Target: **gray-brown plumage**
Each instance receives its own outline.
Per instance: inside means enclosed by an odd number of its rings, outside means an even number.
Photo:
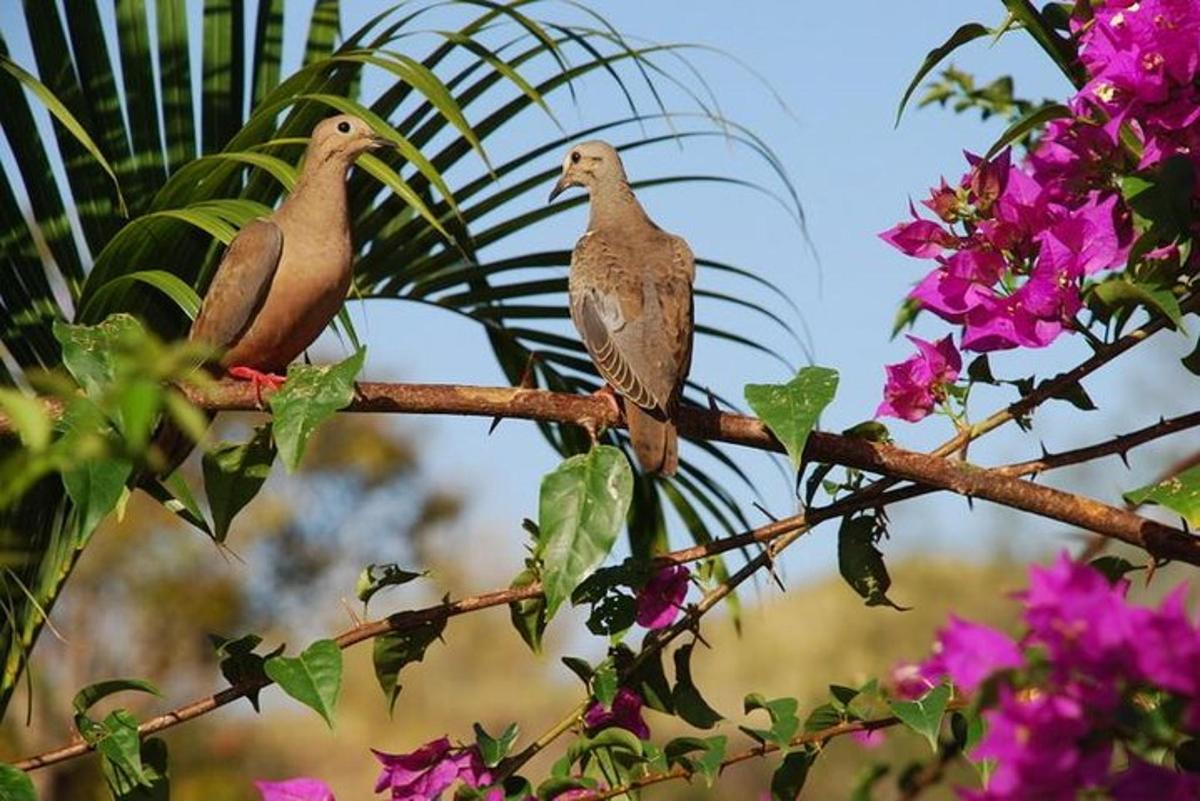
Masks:
[[[289,196],[270,216],[246,224],[229,245],[215,273],[188,338],[217,347],[221,354],[215,367],[233,377],[249,379],[260,393],[263,385],[277,387],[283,380],[278,374],[318,337],[338,312],[347,295],[352,275],[352,247],[346,188],[347,171],[359,155],[387,143],[363,121],[355,116],[339,115],[320,122],[313,131],[298,181]],[[170,423],[164,424],[154,439],[167,474],[182,462],[195,444]]]
[[[582,186],[590,192],[590,216],[588,230],[578,242],[572,256],[569,283],[570,314],[601,377],[625,399],[625,415],[637,460],[645,471],[671,476],[677,468],[677,435],[673,417],[690,367],[694,329],[692,288],[695,271],[693,254],[684,240],[659,228],[648,216],[632,192],[616,149],[602,141],[590,141],[573,146],[564,160],[562,174],[551,195],[552,199],[569,186]]]
[[[248,223],[231,243],[219,265],[189,336],[222,349],[220,365],[226,369],[247,368],[246,374],[280,372],[316,339],[341,308],[350,285],[352,272],[352,247],[346,188],[347,171],[358,156],[385,143],[363,120],[349,115],[338,115],[322,121],[313,131],[299,179],[289,197],[269,217]]]

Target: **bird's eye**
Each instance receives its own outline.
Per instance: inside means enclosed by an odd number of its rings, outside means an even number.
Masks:
[[[347,134],[351,132],[351,124],[347,121],[343,121],[338,124],[337,129],[340,133]]]
[[[581,158],[581,154],[577,151],[571,153],[570,159],[572,163],[578,163]]]

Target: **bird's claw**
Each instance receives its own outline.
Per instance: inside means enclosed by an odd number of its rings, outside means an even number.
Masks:
[[[604,399],[612,411],[614,417],[618,420],[622,418],[623,412],[620,402],[612,386],[606,383],[599,389],[592,393],[593,397]]]
[[[236,379],[248,381],[253,385],[258,406],[264,408],[263,388],[267,386],[272,392],[278,391],[286,381],[286,377],[277,374],[261,372],[253,368],[242,366],[233,366],[226,371],[229,376]]]

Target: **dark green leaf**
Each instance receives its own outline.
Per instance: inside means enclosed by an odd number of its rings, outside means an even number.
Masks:
[[[142,775],[145,780],[145,784],[130,782],[129,778],[119,771],[114,763],[107,759],[102,760],[101,765],[104,776],[115,801],[169,801],[169,779],[167,746],[161,738],[151,738],[141,743],[141,755]]]
[[[1077,408],[1083,411],[1087,411],[1096,410],[1097,407],[1081,384],[1077,383],[1071,383],[1062,387],[1053,393],[1051,397],[1057,399],[1067,401]]]
[[[319,424],[353,400],[355,380],[362,369],[366,353],[364,348],[339,364],[319,366],[296,364],[289,367],[287,381],[268,401],[273,414],[275,438],[281,455],[290,472],[298,468],[308,439]]]
[[[807,778],[808,772],[816,758],[816,752],[805,749],[787,754],[773,775],[771,783],[771,801],[794,801],[799,797]]]
[[[1164,506],[1180,515],[1193,527],[1200,526],[1200,466],[1194,466],[1158,484],[1149,485],[1125,493],[1124,498],[1128,503],[1138,505],[1146,503],[1154,503]]]
[[[542,582],[546,600],[546,620],[550,619],[564,600],[568,599],[576,587],[593,572],[608,555],[625,520],[631,499],[633,480],[628,461],[619,449],[609,446],[596,446],[588,453],[569,458],[542,480],[539,501],[539,540],[536,554],[543,562]]]
[[[256,428],[250,440],[243,443],[219,442],[203,455],[202,466],[206,492],[211,510],[214,538],[219,542],[224,542],[230,525],[236,514],[254,498],[269,475],[276,453],[271,434],[271,424],[267,423]]]
[[[581,736],[568,746],[567,757],[569,762],[576,763],[584,756],[598,749],[613,749],[625,751],[640,756],[643,752],[642,743],[636,735],[622,728],[613,726],[602,730],[592,736]]]
[[[986,153],[983,159],[990,160],[1007,146],[1022,139],[1031,132],[1040,128],[1053,120],[1071,117],[1072,113],[1069,108],[1061,104],[1051,104],[1035,108],[1008,127]]]
[[[1193,773],[1200,772],[1200,741],[1193,739],[1184,742],[1176,747],[1175,756],[1175,761],[1178,768]]]
[[[37,794],[28,773],[11,765],[0,763],[0,801],[37,801]]]
[[[678,716],[690,725],[703,729],[711,728],[723,719],[705,700],[693,683],[690,665],[694,644],[690,643],[677,649],[673,655],[676,673],[676,682],[672,692],[672,702]]]
[[[841,712],[832,704],[826,703],[817,707],[809,714],[804,723],[804,731],[811,733],[826,729],[844,722],[844,718]]]
[[[316,711],[332,729],[334,713],[340,692],[343,668],[342,652],[334,641],[326,639],[314,642],[297,657],[275,656],[266,660],[264,666],[267,676],[291,697]]]
[[[405,570],[395,563],[371,564],[364,568],[356,583],[356,596],[366,606],[375,594],[386,587],[404,585],[427,574],[423,572],[414,572]]]
[[[912,94],[931,70],[955,50],[964,44],[992,33],[987,27],[981,24],[971,22],[961,26],[941,45],[929,51],[916,73],[906,88],[898,105],[895,123],[898,125],[906,105]]]
[[[569,656],[564,656],[561,660],[565,665],[589,687],[594,671],[590,664],[585,660],[577,657]]]
[[[536,653],[540,653],[542,639],[547,622],[545,599],[541,595],[510,603],[510,618],[514,627],[525,642]],[[510,587],[514,589],[524,588],[539,581],[538,576],[532,568],[525,568],[513,581]]]
[[[1135,565],[1121,557],[1109,555],[1097,558],[1089,562],[1090,566],[1101,573],[1113,584],[1122,579],[1127,573],[1140,569]]]
[[[679,737],[671,740],[664,747],[664,753],[668,766],[680,765],[691,774],[698,774],[704,778],[707,787],[712,787],[721,770],[721,764],[725,757],[727,745],[727,737],[722,735],[707,738],[687,737]]]
[[[81,727],[81,733],[101,756],[105,775],[113,795],[118,798],[128,794],[138,787],[148,788],[152,786],[152,781],[142,762],[137,720],[125,710],[118,709],[109,714],[102,722]]]
[[[519,733],[519,726],[515,723],[511,723],[499,737],[492,737],[480,724],[475,723],[473,727],[476,737],[476,742],[485,766],[491,768],[496,767],[509,752]]]
[[[769,700],[757,692],[746,696],[744,700],[744,710],[746,715],[755,710],[765,710],[769,716],[772,727],[768,730],[743,728],[748,734],[764,742],[773,743],[785,752],[789,749],[790,741],[797,733],[800,727],[800,722],[797,716],[798,700],[787,697]]]
[[[922,697],[913,701],[892,700],[889,705],[896,717],[906,726],[925,737],[934,751],[938,749],[938,740],[942,719],[951,695],[950,687],[944,683],[930,690]]]
[[[258,700],[261,687],[266,685],[269,681],[264,669],[265,660],[277,656],[283,652],[283,644],[266,656],[253,653],[262,641],[261,637],[251,634],[235,639],[230,639],[210,634],[209,638],[217,653],[221,672],[231,686],[246,689],[246,697],[256,712],[260,712]]]
[[[627,673],[626,685],[635,690],[649,708],[668,714],[675,714],[672,698],[671,687],[666,677],[663,662],[663,652],[659,648],[642,660],[635,670],[630,671],[628,666],[633,661],[633,655],[626,645],[618,645],[613,649],[614,663],[620,673]]]
[[[844,708],[851,704],[855,698],[860,693],[858,689],[836,684],[829,686],[830,693],[837,703]]]
[[[610,708],[617,694],[619,683],[618,673],[612,661],[605,661],[596,667],[590,681],[590,686],[593,697],[606,708]]]
[[[572,790],[583,789],[595,789],[597,785],[596,780],[580,777],[558,776],[552,776],[538,785],[536,798],[540,801],[552,801],[559,796]]]
[[[149,681],[138,679],[114,679],[91,684],[80,690],[73,699],[73,707],[77,715],[83,715],[99,701],[108,696],[119,692],[130,691],[142,692],[161,697],[159,690]]]
[[[989,358],[987,354],[981,354],[971,361],[967,369],[967,374],[971,381],[978,383],[983,383],[993,385],[997,383],[991,370]]]
[[[1077,89],[1081,89],[1086,81],[1086,76],[1071,43],[1057,34],[1052,27],[1029,0],[1003,0],[1005,6],[1014,19],[1024,27]]]
[[[901,611],[906,610],[890,600],[887,595],[891,580],[883,560],[882,554],[875,545],[878,531],[876,518],[869,516],[861,516],[853,518],[844,518],[839,530],[838,549],[839,571],[848,584],[865,600],[867,606],[887,605]]]
[[[803,461],[805,444],[821,413],[833,399],[837,389],[838,375],[835,370],[819,367],[807,367],[800,370],[795,378],[786,385],[746,385],[745,398],[753,410],[783,444],[797,469]]]
[[[1150,244],[1166,244],[1181,236],[1188,235],[1192,219],[1192,197],[1196,180],[1195,168],[1187,157],[1176,155],[1168,158],[1152,169],[1126,177],[1121,184],[1122,194],[1139,219],[1148,226],[1153,235]]]
[[[422,661],[426,650],[433,642],[439,639],[445,627],[445,617],[406,631],[391,632],[376,638],[374,643],[373,664],[377,680],[387,699],[389,714],[393,711],[395,702],[402,688],[398,681],[401,670],[410,663]]]
[[[1198,340],[1196,346],[1190,354],[1182,359],[1181,361],[1185,368],[1195,375],[1200,375],[1200,340]]]
[[[1132,306],[1141,306],[1151,311],[1155,311],[1166,317],[1177,330],[1183,330],[1181,309],[1177,298],[1170,290],[1133,282],[1122,277],[1096,284],[1093,288],[1093,293],[1107,306],[1114,309]]]

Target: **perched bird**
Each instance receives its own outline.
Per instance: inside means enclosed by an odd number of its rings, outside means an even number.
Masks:
[[[252,381],[259,392],[263,386],[279,387],[284,378],[278,374],[317,338],[338,312],[347,295],[352,275],[352,247],[346,188],[347,172],[359,155],[387,144],[366,122],[352,115],[339,115],[321,121],[313,131],[298,181],[289,197],[268,217],[248,223],[234,238],[219,265],[188,338],[221,348],[220,365],[229,376]]]
[[[313,129],[298,181],[289,197],[270,216],[247,223],[230,244],[218,266],[189,334],[189,339],[216,347],[221,354],[215,367],[231,377],[252,381],[261,406],[263,386],[277,389],[285,379],[279,373],[318,337],[342,307],[352,279],[352,247],[346,188],[347,171],[359,155],[387,144],[366,122],[352,115],[339,115],[324,120]],[[159,475],[167,475],[182,463],[195,444],[173,424],[164,423],[155,437],[155,445],[161,456]]]
[[[625,398],[625,416],[637,460],[644,471],[673,476],[677,466],[677,433],[673,419],[682,387],[690,368],[694,330],[692,287],[695,273],[694,256],[684,239],[661,230],[648,216],[632,192],[617,150],[603,141],[589,141],[572,146],[564,160],[561,175],[550,195],[550,202],[568,187],[581,186],[591,194],[588,230],[575,246],[570,266],[569,295],[571,317],[596,368],[609,387]]]

